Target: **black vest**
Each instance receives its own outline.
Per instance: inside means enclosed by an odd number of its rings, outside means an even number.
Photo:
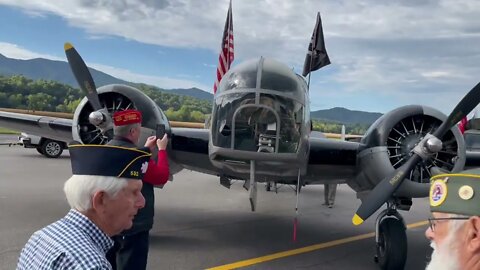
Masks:
[[[137,214],[134,218],[132,228],[121,233],[124,235],[134,234],[143,231],[147,231],[151,229],[153,225],[154,213],[154,206],[155,202],[154,197],[154,192],[153,185],[145,182],[143,182],[143,186],[141,192],[145,199],[145,207],[139,210]],[[129,140],[121,137],[116,136],[108,143],[108,145],[125,147],[132,148],[139,148]]]

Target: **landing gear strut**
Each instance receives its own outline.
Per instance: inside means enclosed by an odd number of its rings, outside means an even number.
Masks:
[[[395,203],[387,202],[387,208],[380,213],[376,220],[376,234],[375,238],[376,244],[376,254],[374,257],[374,261],[379,264],[380,268],[384,270],[403,270],[405,265],[407,254],[407,242],[406,229],[402,216],[398,213]]]

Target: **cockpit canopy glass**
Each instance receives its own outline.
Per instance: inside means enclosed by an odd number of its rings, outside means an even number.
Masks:
[[[215,120],[212,124],[212,144],[219,147],[248,151],[278,153],[296,153],[299,143],[302,123],[304,123],[304,109],[302,104],[292,99],[282,96],[263,93],[259,95],[258,103],[256,103],[254,92],[242,92],[223,95],[215,100],[214,110]]]
[[[223,76],[215,96],[212,127],[212,143],[216,146],[238,150],[262,152],[289,153],[296,153],[298,149],[302,131],[302,127],[305,123],[306,84],[304,79],[293,72],[291,68],[275,60],[262,58],[244,62],[233,68]]]
[[[278,91],[294,96],[302,102],[304,103],[304,94],[306,91],[306,84],[303,78],[296,74],[287,66],[275,60],[271,59],[261,58],[261,62],[257,59],[247,61],[239,65],[232,69],[223,76],[218,89],[217,94],[234,90],[238,90],[252,88]],[[257,79],[260,75],[259,86]],[[260,66],[262,67],[260,73],[258,69]]]

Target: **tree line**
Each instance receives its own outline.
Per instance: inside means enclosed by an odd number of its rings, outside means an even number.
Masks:
[[[21,75],[5,76],[0,76],[0,107],[43,111],[64,112],[73,113],[84,96],[80,89],[54,81],[48,80],[32,80]],[[134,84],[133,86],[148,95],[165,113],[169,120],[177,121],[198,122],[204,122],[207,115],[211,113],[212,107],[212,101],[203,100],[188,96],[174,94],[170,93],[166,90],[145,84]],[[333,122],[314,120],[313,125],[314,130],[333,133],[340,133],[342,124]],[[363,134],[368,127],[367,125],[355,124],[346,124],[346,134]]]
[[[74,88],[68,85],[49,80],[32,80],[21,75],[5,76],[0,76],[0,107],[24,109],[41,111],[64,112],[73,113],[84,96],[80,89]],[[206,114],[210,114],[212,104],[208,101],[198,99],[188,96],[167,93],[166,90],[144,84],[137,84],[133,85],[154,100],[165,113],[170,120],[178,121],[203,122]]]
[[[345,133],[348,134],[363,135],[366,131],[370,125],[357,123],[353,124],[344,124],[336,122],[321,120],[317,120],[313,119],[313,130],[328,133],[335,133],[339,134],[341,133],[342,125],[345,125]]]

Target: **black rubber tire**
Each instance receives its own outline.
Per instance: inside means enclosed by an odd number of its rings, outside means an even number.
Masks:
[[[407,255],[407,239],[405,227],[402,221],[394,218],[387,218],[382,221],[379,228],[379,244],[377,245],[377,249],[378,263],[381,269],[386,270],[403,270],[405,266]]]
[[[57,158],[62,154],[63,150],[62,143],[60,142],[48,139],[47,139],[42,143],[41,147],[41,151],[43,155],[49,158]]]

